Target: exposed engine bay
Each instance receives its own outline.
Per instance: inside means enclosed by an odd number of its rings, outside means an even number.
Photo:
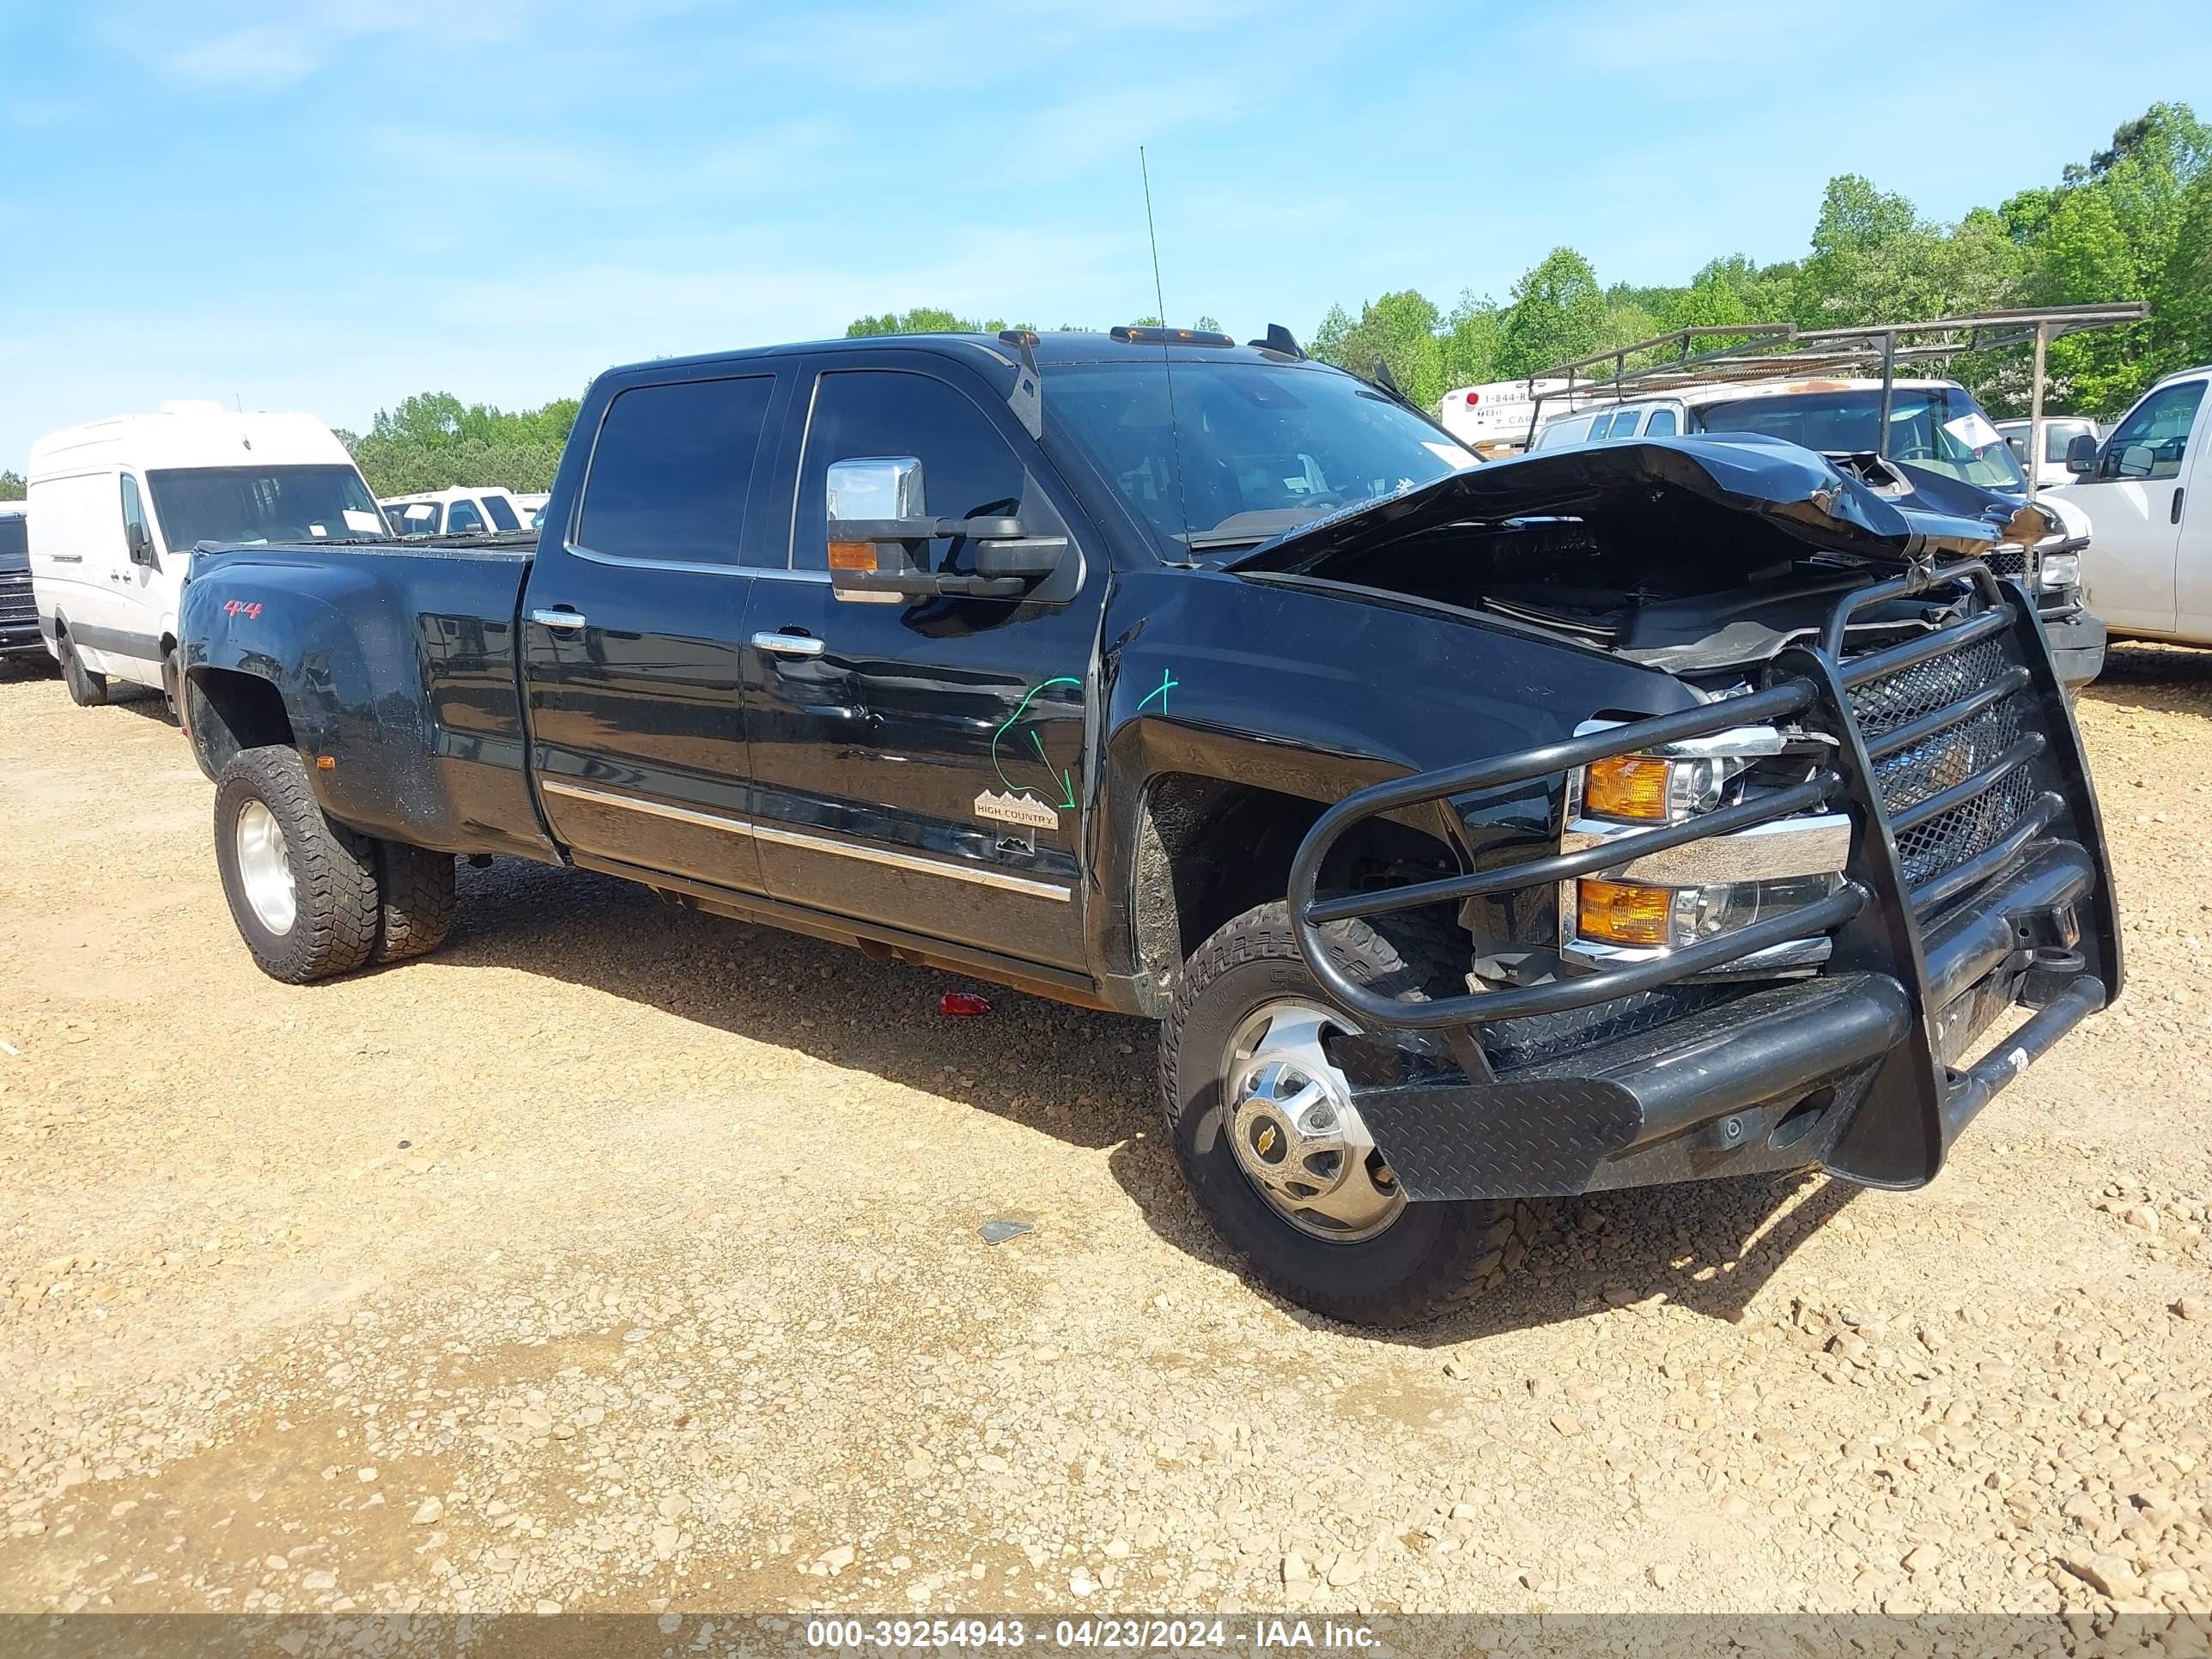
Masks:
[[[1766,661],[1789,644],[1814,638],[1840,594],[1893,573],[1845,556],[1808,556],[1741,569],[1708,556],[1656,563],[1647,554],[1607,546],[1589,524],[1570,520],[1447,526],[1362,556],[1357,571],[1341,578],[1362,586],[1432,600],[1569,635],[1652,666],[1690,677]],[[1853,628],[1852,648],[1874,648],[1907,630],[1942,625],[1949,606],[1919,604],[1865,617]],[[1327,580],[1335,574],[1326,563],[1307,574]]]
[[[1252,574],[1273,570],[1443,604],[1556,633],[1687,678],[1752,666],[1817,635],[1842,593],[1917,567],[1932,575],[1944,560],[1981,554],[2004,535],[2019,504],[1981,491],[1940,501],[1900,501],[1892,479],[1869,480],[1798,447],[1750,438],[1738,443],[1628,443],[1542,453],[1477,469],[1392,501],[1322,521],[1233,562]],[[1929,594],[1855,617],[1846,655],[1952,621],[1957,589],[1939,585]]]

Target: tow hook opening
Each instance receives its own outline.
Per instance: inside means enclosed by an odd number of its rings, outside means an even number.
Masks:
[[[1825,1085],[1808,1093],[1778,1120],[1769,1137],[1770,1146],[1783,1150],[1804,1139],[1819,1124],[1836,1102],[1835,1088]]]

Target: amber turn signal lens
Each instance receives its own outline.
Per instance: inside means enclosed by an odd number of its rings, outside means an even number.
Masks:
[[[1583,807],[1589,813],[1611,818],[1663,823],[1667,819],[1670,768],[1668,761],[1632,755],[1595,761],[1586,770]]]
[[[1674,889],[1584,878],[1577,884],[1577,933],[1583,939],[1632,946],[1662,946],[1669,944],[1669,917],[1674,896]]]
[[[875,544],[866,541],[833,541],[828,542],[828,561],[830,569],[859,572],[872,572],[877,568]]]

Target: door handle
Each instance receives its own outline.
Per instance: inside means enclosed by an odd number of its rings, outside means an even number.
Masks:
[[[2181,522],[2183,513],[2184,487],[2177,485],[2172,493],[2169,518],[2170,524],[2178,525]]]
[[[535,623],[556,631],[574,631],[582,629],[586,625],[586,618],[583,614],[570,610],[553,609],[533,609],[529,618]]]
[[[788,656],[810,658],[821,656],[825,647],[822,640],[806,635],[780,632],[761,631],[752,635],[750,642],[755,648],[765,653]]]

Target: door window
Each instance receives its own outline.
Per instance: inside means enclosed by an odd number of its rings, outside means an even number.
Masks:
[[[448,533],[471,533],[482,531],[484,527],[483,518],[472,501],[459,499],[452,503],[448,508],[447,527]]]
[[[483,508],[489,515],[495,529],[503,532],[518,531],[520,527],[519,520],[507,498],[497,495],[488,495],[480,499]]]
[[[2154,481],[2179,477],[2190,431],[2207,385],[2203,380],[2188,380],[2156,389],[2124,418],[2106,446],[2095,475],[2100,480]]]
[[[913,457],[921,461],[927,512],[938,519],[1018,514],[1026,488],[1025,470],[1012,447],[978,406],[952,386],[926,374],[871,370],[827,373],[820,378],[800,471],[793,546],[793,568],[827,569],[826,472],[834,461],[878,457]],[[940,568],[947,544],[940,540],[930,550],[930,568]]]
[[[1663,408],[1652,411],[1645,428],[1644,436],[1671,435],[1677,432],[1677,418],[1674,410]]]
[[[150,548],[151,531],[144,508],[140,490],[135,478],[126,473],[121,477],[121,501],[126,550],[135,538],[133,528],[147,536]]]
[[[741,562],[742,532],[755,466],[775,382],[773,374],[631,387],[614,397],[600,426],[583,495],[579,545],[601,556],[659,563],[734,567]]]

